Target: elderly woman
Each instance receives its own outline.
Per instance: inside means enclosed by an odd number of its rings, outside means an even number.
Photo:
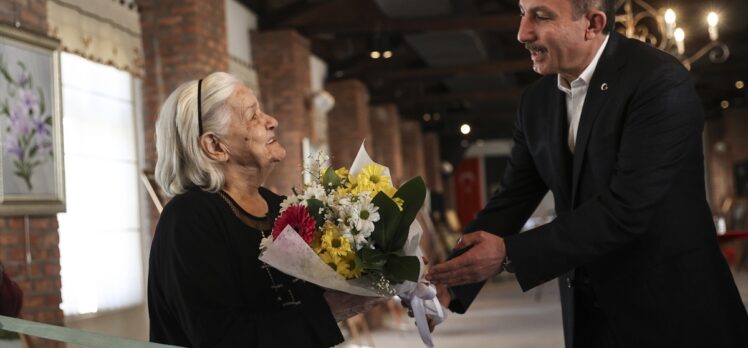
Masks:
[[[161,188],[172,198],[161,214],[152,245],[149,266],[148,295],[151,341],[190,347],[330,347],[343,341],[337,322],[366,309],[377,300],[329,291],[283,274],[258,260],[260,239],[269,233],[283,198],[260,186],[275,164],[284,158],[285,150],[276,138],[277,120],[262,111],[254,93],[231,75],[216,72],[199,81],[190,81],[178,87],[166,100],[156,125],[157,149],[156,179]]]

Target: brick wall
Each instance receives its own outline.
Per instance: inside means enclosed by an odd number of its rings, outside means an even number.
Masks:
[[[5,25],[16,26],[16,23],[22,29],[45,35],[47,34],[46,5],[46,0],[4,0],[0,2],[0,22]]]
[[[261,104],[265,111],[276,118],[279,123],[278,131],[279,141],[286,149],[286,159],[276,166],[270,178],[266,181],[265,186],[278,193],[289,194],[292,187],[300,187],[302,183],[303,156],[302,151],[302,139],[312,135],[312,116],[305,99],[311,90],[310,57],[309,41],[294,30],[278,30],[280,31],[253,32],[251,38],[253,62],[257,72]]]
[[[56,215],[31,217],[17,216],[0,216],[0,260],[5,265],[7,273],[17,282],[23,291],[24,299],[20,318],[57,325],[63,325],[63,314],[59,306],[61,302],[61,281],[60,277],[58,221]],[[0,1],[0,23],[7,25],[16,26],[20,29],[45,35],[47,30],[46,15],[46,0],[12,0],[8,1]],[[34,338],[34,347],[64,347],[61,343]]]
[[[137,0],[140,16],[145,62],[145,76],[142,84],[144,148],[146,170],[153,171],[156,161],[155,124],[162,103],[174,89],[184,82],[201,78],[215,71],[227,71],[229,61],[225,20],[224,0],[185,1],[175,0]],[[158,213],[152,203],[148,202],[150,208],[150,221],[157,221]],[[155,223],[151,223],[151,230],[155,230]]]
[[[399,112],[395,104],[384,104],[371,107],[370,112],[371,136],[374,141],[371,147],[373,148],[372,158],[379,163],[389,167],[393,182],[397,187],[401,182],[403,175],[402,144]]]
[[[420,123],[417,121],[403,121],[401,125],[402,145],[403,150],[402,154],[404,166],[403,175],[403,180],[408,180],[416,176],[421,176],[425,178],[425,167],[424,144],[422,132]]]
[[[372,156],[376,140],[372,136],[369,119],[369,97],[367,87],[358,80],[339,80],[328,83],[324,88],[335,97],[335,105],[328,115],[328,135],[330,149],[332,156],[332,163],[334,167],[344,166],[349,167],[353,162],[362,142],[366,139],[366,150]]]
[[[441,161],[439,135],[434,132],[427,132],[423,134],[424,148],[425,178],[427,186],[433,193],[444,193],[444,188],[441,172]]]
[[[229,61],[225,20],[225,0],[182,1],[178,0],[138,0],[142,32],[146,75],[143,81],[143,103],[146,167],[153,169],[156,161],[155,138],[155,124],[161,104],[172,91],[182,83],[191,80],[199,79],[215,71],[227,71]]]

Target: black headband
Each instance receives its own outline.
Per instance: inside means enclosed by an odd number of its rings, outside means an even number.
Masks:
[[[202,135],[203,133],[202,117],[201,106],[201,88],[202,80],[201,78],[198,82],[197,99],[197,103],[198,123],[198,127],[199,131],[198,136]]]

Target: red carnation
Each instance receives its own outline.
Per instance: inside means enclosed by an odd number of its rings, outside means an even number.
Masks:
[[[277,218],[274,224],[272,234],[274,241],[285,228],[286,226],[290,226],[301,236],[303,240],[309,244],[311,244],[314,238],[314,232],[316,228],[316,221],[310,214],[305,206],[290,206]]]

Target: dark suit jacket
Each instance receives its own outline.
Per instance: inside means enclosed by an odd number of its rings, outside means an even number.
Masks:
[[[521,100],[514,127],[514,147],[500,188],[465,231],[485,230],[504,237],[508,255],[514,265],[518,281],[524,291],[560,276],[566,343],[573,347],[574,309],[573,272],[584,268],[601,309],[610,322],[610,329],[619,345],[630,347],[748,347],[748,317],[727,265],[718,248],[712,217],[706,199],[701,135],[704,121],[703,110],[688,72],[672,56],[613,32],[590,83],[579,125],[574,157],[568,153],[566,142],[567,125],[564,94],[557,89],[557,75],[545,76],[527,89]],[[554,194],[557,217],[553,222],[523,233],[518,232],[549,188]],[[464,312],[482,287],[482,283],[453,288],[456,298],[449,306],[453,311]]]

